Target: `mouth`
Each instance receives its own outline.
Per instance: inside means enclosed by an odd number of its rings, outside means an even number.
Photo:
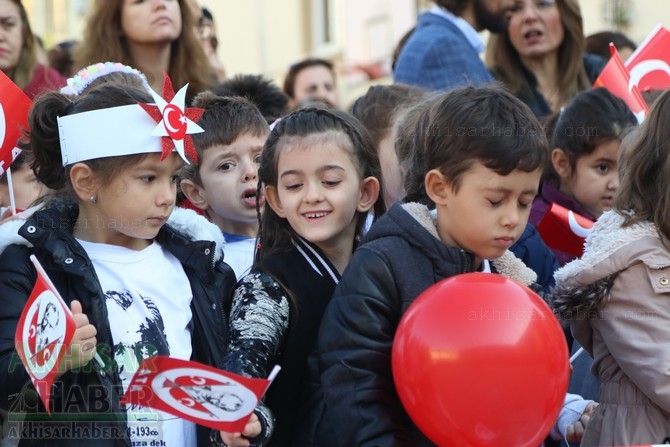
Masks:
[[[508,248],[514,244],[516,240],[516,238],[508,236],[504,237],[500,237],[495,239],[496,242],[500,245],[506,248]]]
[[[536,40],[542,37],[543,33],[541,31],[537,30],[531,30],[526,32],[523,36],[524,40]]]
[[[248,206],[254,208],[256,207],[257,192],[257,188],[248,188],[242,193],[241,198],[242,202]],[[264,202],[264,197],[261,195],[258,202],[262,205]]]
[[[173,21],[169,18],[171,17],[164,16],[162,17],[160,17],[153,21],[153,24],[163,24],[170,23]]]
[[[312,219],[319,219],[325,217],[331,213],[328,211],[314,211],[316,212],[311,212],[303,213],[302,215],[306,218],[311,220]]]

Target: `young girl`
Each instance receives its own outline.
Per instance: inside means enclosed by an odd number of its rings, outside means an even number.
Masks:
[[[550,139],[550,160],[543,174],[543,181],[538,195],[533,203],[529,221],[533,225],[537,227],[553,202],[594,221],[605,211],[612,207],[612,199],[619,185],[617,161],[621,139],[631,126],[635,126],[637,122],[634,116],[624,102],[602,87],[578,94],[570,104],[560,113]],[[575,258],[571,254],[558,250],[553,250],[561,266]]]
[[[556,310],[570,322],[574,336],[594,358],[593,369],[600,381],[600,405],[591,419],[582,441],[582,446],[661,444],[668,441],[670,413],[670,333],[667,329],[670,318],[670,280],[670,186],[668,172],[670,162],[668,116],[670,112],[670,93],[666,90],[654,105],[645,122],[624,141],[619,167],[621,182],[614,200],[613,210],[603,213],[588,236],[583,257],[568,264],[556,273],[557,284],[554,299]]]
[[[12,183],[15,203],[16,211],[19,212],[28,208],[38,199],[48,192],[48,188],[36,177],[30,166],[32,159],[32,155],[23,150],[12,163],[11,168]],[[0,175],[0,221],[12,215],[10,194],[8,182],[7,174]]]
[[[211,430],[196,430],[194,424],[158,411],[120,404],[120,398],[145,355],[168,355],[221,367],[226,339],[227,319],[222,307],[236,281],[232,271],[223,261],[220,230],[189,211],[175,210],[176,176],[184,162],[169,146],[164,152],[161,137],[151,136],[157,124],[138,104],[154,102],[147,92],[127,85],[106,84],[75,98],[52,92],[42,96],[33,104],[29,118],[31,146],[36,176],[48,187],[58,191],[58,198],[25,220],[9,221],[0,226],[0,294],[0,373],[2,409],[29,415],[22,430],[10,432],[13,437],[27,437],[38,445],[84,446],[89,445],[125,446],[143,441],[148,445],[187,446],[205,445]],[[72,311],[77,327],[72,344],[58,372],[50,404],[52,417],[48,419],[23,365],[15,360],[14,336],[20,316],[37,278],[28,256],[35,254]],[[47,431],[60,434],[53,439],[39,434]],[[96,352],[105,365],[91,362]]]
[[[352,254],[368,213],[372,209],[377,217],[385,211],[380,194],[380,170],[375,148],[369,135],[358,121],[344,112],[314,108],[298,110],[281,120],[270,134],[262,154],[259,170],[259,195],[264,187],[266,202],[259,229],[259,247],[252,272],[241,280],[234,295],[230,317],[230,343],[224,369],[254,377],[266,377],[275,364],[283,368],[267,392],[264,406],[260,406],[242,434],[222,433],[225,444],[232,446],[250,445],[242,436],[266,439],[272,432],[272,412],[276,418],[276,428],[268,445],[279,446],[291,445],[301,393],[304,387],[308,355],[313,347],[322,314],[340,277]]]

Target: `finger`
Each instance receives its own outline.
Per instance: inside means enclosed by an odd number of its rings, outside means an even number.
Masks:
[[[91,324],[86,324],[78,328],[75,332],[75,339],[82,341],[88,339],[94,338],[97,334],[97,329]]]
[[[81,328],[87,325],[89,325],[89,320],[86,314],[80,313],[76,314],[73,314],[73,319],[75,323],[77,329]]]
[[[246,437],[249,438],[255,438],[261,433],[262,427],[259,421],[255,420],[256,421],[251,421],[247,423],[242,434]]]
[[[569,424],[566,430],[566,440],[570,442],[575,442],[575,429],[573,424],[570,425]]]
[[[73,300],[70,305],[71,310],[74,315],[83,313],[82,307],[80,302],[77,300]]]

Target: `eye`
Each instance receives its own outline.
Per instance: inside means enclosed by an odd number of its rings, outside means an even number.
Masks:
[[[525,203],[520,201],[519,204],[519,208],[524,209],[525,209],[529,208],[532,204],[532,202]]]
[[[256,164],[260,164],[261,162],[261,154],[257,154],[254,158],[255,159],[253,159]]]
[[[140,179],[142,182],[147,183],[152,183],[157,178],[153,175],[149,175],[145,176],[141,176]]]
[[[606,174],[608,173],[610,169],[608,164],[599,164],[596,166],[596,170],[601,174]]]
[[[234,165],[232,162],[225,162],[220,165],[219,165],[218,169],[223,171],[227,171],[233,169]]]
[[[303,184],[296,183],[294,184],[290,184],[285,186],[285,189],[288,190],[295,190],[299,189],[302,185]]]
[[[179,180],[179,175],[172,175],[170,178],[170,182],[174,184],[176,184]]]
[[[340,184],[341,182],[341,180],[331,180],[325,181],[325,180],[322,182],[325,186],[330,187],[334,187]]]
[[[493,207],[497,207],[501,205],[503,201],[502,200],[496,201],[488,200],[491,206]]]

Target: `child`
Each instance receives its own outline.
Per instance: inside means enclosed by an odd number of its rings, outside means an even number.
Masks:
[[[326,411],[324,421],[338,429],[329,431],[321,427],[316,433],[318,445],[363,446],[433,445],[410,420],[399,399],[392,377],[391,354],[394,335],[401,316],[419,294],[438,281],[462,273],[479,271],[500,273],[527,285],[531,285],[537,276],[507,250],[523,232],[538,185],[545,156],[546,141],[537,121],[519,100],[499,89],[469,87],[442,94],[430,101],[418,117],[415,131],[416,141],[405,182],[407,193],[404,203],[397,203],[373,225],[363,244],[357,249],[339,283],[322,320],[316,348]],[[338,439],[318,438],[325,433]]]
[[[621,140],[630,127],[636,125],[636,119],[624,102],[602,87],[578,94],[568,106],[559,114],[550,143],[550,161],[545,169],[540,191],[533,203],[529,222],[537,227],[552,203],[556,203],[594,221],[605,211],[612,207],[612,199],[619,185],[617,161]],[[558,250],[553,250],[561,266],[573,259],[574,255]]]
[[[594,357],[593,371],[600,380],[600,405],[589,423],[581,445],[586,447],[593,446],[645,445],[666,443],[670,434],[668,423],[670,416],[670,354],[670,333],[667,329],[670,312],[668,293],[670,289],[670,253],[668,241],[670,237],[670,188],[668,170],[670,159],[667,117],[670,112],[670,92],[665,91],[655,104],[644,123],[625,140],[619,162],[620,186],[614,199],[613,209],[602,214],[588,235],[583,257],[566,265],[556,273],[555,308],[570,324],[575,338]]]
[[[184,160],[152,133],[158,124],[138,103],[153,103],[152,97],[145,91],[126,85],[106,84],[75,98],[51,91],[36,99],[29,114],[30,146],[35,157],[35,176],[60,197],[26,219],[9,221],[0,226],[0,290],[0,319],[2,326],[0,357],[1,406],[25,421],[22,430],[9,432],[11,437],[26,437],[37,445],[88,446],[106,439],[105,445],[129,445],[142,441],[153,445],[186,446],[205,445],[212,431],[153,409],[120,405],[120,398],[144,355],[168,355],[221,367],[225,347],[227,320],[221,307],[234,287],[235,276],[223,260],[221,235],[217,228],[190,211],[175,210],[176,180]],[[77,330],[56,377],[50,402],[51,416],[47,415],[14,349],[14,336],[20,316],[37,278],[29,257],[36,256],[73,312]],[[105,365],[91,362],[97,352]],[[100,122],[93,133],[85,131]]]
[[[281,365],[282,370],[269,389],[264,401],[242,435],[263,440],[271,434],[271,412],[276,418],[276,428],[268,446],[292,446],[301,393],[305,387],[305,373],[308,355],[313,347],[322,313],[353,252],[369,211],[373,209],[376,216],[384,212],[383,200],[379,196],[379,165],[374,146],[368,134],[359,122],[344,112],[314,108],[299,110],[282,119],[269,135],[262,157],[258,176],[265,190],[266,203],[259,230],[259,247],[252,272],[238,283],[232,304],[230,338],[225,369],[254,377],[266,377],[275,364]],[[240,434],[223,433],[223,439],[227,445],[240,445]]]
[[[15,205],[18,212],[27,209],[38,199],[48,192],[48,188],[36,177],[30,166],[32,158],[30,153],[22,151],[13,162],[11,166],[12,186],[13,186]],[[0,176],[0,220],[11,215],[11,205],[7,175],[6,173]]]
[[[402,198],[404,194],[402,175],[394,144],[393,127],[403,112],[424,100],[428,98],[428,92],[421,88],[402,84],[394,84],[390,85],[378,85],[370,87],[365,95],[358,98],[353,104],[351,113],[360,120],[369,132],[375,143],[378,151],[384,183],[383,195],[387,208]]]
[[[226,98],[216,96],[210,92],[204,92],[195,97],[194,107],[206,109],[198,123],[206,131],[192,136],[198,157],[198,163],[185,165],[182,174],[181,189],[192,204],[203,211],[207,217],[221,229],[225,239],[226,263],[232,267],[238,279],[247,273],[252,264],[258,227],[257,212],[257,201],[262,207],[264,198],[257,194],[258,168],[264,143],[270,129],[257,108],[247,100],[238,97]]]

